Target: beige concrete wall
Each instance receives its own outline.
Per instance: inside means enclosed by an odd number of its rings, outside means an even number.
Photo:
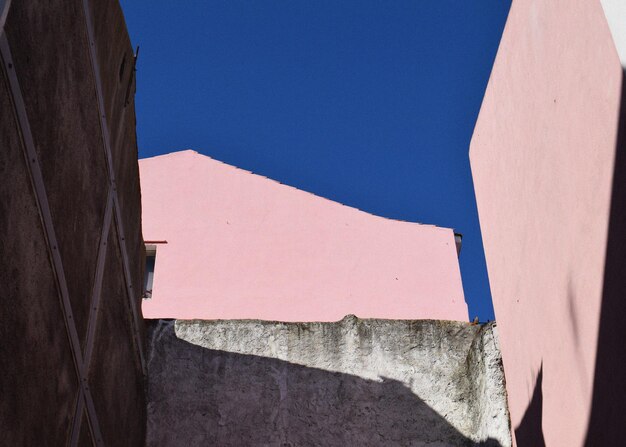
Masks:
[[[470,156],[494,306],[499,325],[512,421],[519,446],[578,446],[585,442],[597,387],[597,361],[598,333],[602,331],[601,310],[607,301],[607,250],[612,249],[608,234],[616,201],[614,177],[622,90],[622,68],[600,2],[576,1],[547,2],[515,0],[511,9],[471,143]],[[591,439],[591,445],[617,445]],[[624,368],[618,361],[615,366],[618,371]]]
[[[483,326],[451,321],[358,319],[349,315],[340,321],[328,323],[288,323],[247,320],[166,320],[151,320],[148,333],[148,411],[147,446],[207,445],[234,446],[468,446],[503,447],[511,445],[504,379],[493,323]]]
[[[145,427],[145,404],[143,390],[143,335],[140,302],[143,251],[133,97],[134,91],[133,54],[119,3],[108,1],[32,1],[13,1],[0,32],[0,313],[2,320],[0,327],[0,431],[3,445],[143,445]]]

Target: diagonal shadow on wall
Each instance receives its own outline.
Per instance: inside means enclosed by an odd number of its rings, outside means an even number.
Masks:
[[[271,358],[207,349],[177,338],[174,324],[160,326],[150,348],[148,398],[148,446],[173,446],[209,445],[230,446],[381,446],[482,446],[499,447],[500,443],[491,439],[478,444],[464,436],[401,382],[387,379],[377,381],[295,364]]]
[[[543,364],[540,368],[535,382],[535,386],[532,398],[519,425],[515,430],[515,436],[518,446],[522,446],[545,447],[545,442],[542,429],[542,416],[543,394],[542,390],[543,368]]]
[[[624,444],[624,422],[626,416],[626,239],[626,75],[623,72],[621,101],[616,144],[616,151],[606,252],[603,290],[591,411],[586,441],[587,446],[615,446]]]

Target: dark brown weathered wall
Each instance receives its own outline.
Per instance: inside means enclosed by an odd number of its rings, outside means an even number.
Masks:
[[[141,445],[145,437],[145,418],[143,333],[140,302],[142,257],[141,214],[135,131],[133,53],[119,2],[107,0],[12,1],[4,24],[0,23],[0,302],[0,431],[4,445]]]

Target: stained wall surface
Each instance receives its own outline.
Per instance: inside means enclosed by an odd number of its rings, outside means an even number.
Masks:
[[[224,446],[279,445],[315,446],[511,446],[511,441],[504,383],[495,325],[478,326],[463,322],[363,320],[348,316],[337,323],[285,323],[254,321],[171,321],[157,320],[149,322],[149,364],[147,446],[219,445]]]
[[[610,262],[609,254],[624,243],[608,237],[616,207],[622,207],[617,201],[615,182],[619,179],[615,155],[619,153],[619,122],[622,97],[622,67],[600,2],[517,0],[513,2],[471,143],[470,156],[496,318],[498,322],[513,427],[519,446],[619,445],[623,438],[602,441],[598,436],[586,439],[598,390],[598,363],[601,357],[617,371],[624,371],[625,359],[615,337],[624,334],[623,325],[607,327],[603,315],[607,314],[607,272],[625,269]],[[622,384],[612,382],[613,395],[605,394],[602,405],[624,398]],[[613,319],[624,315],[623,298],[620,305],[611,305]],[[608,418],[598,432],[610,433],[615,425]],[[600,340],[598,334],[608,334]]]
[[[143,215],[143,233],[146,241],[158,241],[152,298],[144,301],[143,310],[147,318],[181,318],[226,319],[249,318],[286,321],[335,321],[350,313],[360,317],[468,320],[468,312],[463,293],[454,233],[451,229],[385,219],[313,195],[217,161],[193,151],[181,152],[140,160]]]
[[[7,22],[0,24],[0,271],[0,338],[0,431],[3,445],[143,445],[145,434],[143,335],[140,301],[143,256],[140,199],[135,132],[133,53],[119,3],[102,0],[79,1],[75,0],[33,1],[2,2]]]

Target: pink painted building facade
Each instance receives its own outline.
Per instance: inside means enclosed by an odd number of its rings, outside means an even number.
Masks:
[[[618,432],[626,417],[624,373],[626,336],[622,319],[625,313],[624,206],[624,80],[616,31],[626,18],[626,12],[618,1],[513,1],[471,144],[470,157],[506,378],[512,424],[519,446],[623,445],[623,435]]]
[[[363,318],[469,320],[463,292],[454,232],[450,229],[386,219],[296,189],[217,161],[189,150],[140,160],[144,240],[149,248],[156,248],[151,298],[143,300],[143,313],[146,318],[211,319],[257,319],[287,321],[336,321],[351,313]]]

